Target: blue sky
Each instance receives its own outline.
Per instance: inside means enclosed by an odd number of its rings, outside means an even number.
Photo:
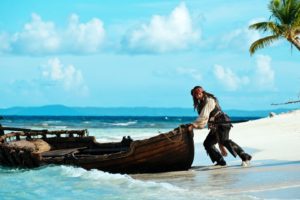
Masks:
[[[295,49],[291,50],[290,45],[284,40],[275,43],[270,47],[258,51],[251,57],[248,51],[251,42],[265,35],[248,29],[249,24],[269,19],[270,14],[267,8],[268,0],[226,0],[155,1],[140,1],[57,0],[47,1],[25,0],[1,0],[0,5],[0,90],[1,94],[0,107],[25,106],[37,106],[53,104],[62,104],[67,106],[132,107],[138,106],[161,107],[193,107],[189,89],[196,85],[201,85],[208,91],[216,95],[224,109],[242,109],[251,110],[277,108],[269,104],[284,102],[299,98],[300,88],[299,52]]]

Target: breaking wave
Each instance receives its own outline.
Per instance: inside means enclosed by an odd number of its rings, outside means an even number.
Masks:
[[[125,122],[111,123],[112,126],[120,126],[125,127],[123,126],[128,126],[132,125],[137,124],[137,121],[128,121],[130,122]]]

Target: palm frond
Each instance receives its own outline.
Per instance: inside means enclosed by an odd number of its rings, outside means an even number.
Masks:
[[[286,6],[284,8],[284,12],[285,24],[289,24],[290,25],[294,22],[297,17],[299,11],[299,7],[300,5],[298,0],[288,0]]]
[[[268,7],[271,13],[269,21],[265,22],[261,22],[250,25],[249,28],[250,29],[256,30],[264,32],[269,32],[271,35],[260,39],[256,41],[250,46],[249,51],[252,56],[256,50],[270,45],[274,41],[280,38],[285,38],[293,45],[299,50],[300,50],[300,18],[300,0],[270,0]]]
[[[283,34],[284,31],[285,33],[285,27],[280,25],[273,22],[259,22],[254,24],[253,24],[249,26],[249,29],[257,30],[262,31],[264,32],[269,31],[273,34],[275,35],[279,35]]]
[[[257,30],[262,31],[264,32],[268,30],[268,23],[271,23],[269,22],[259,22],[254,24],[253,24],[249,26],[249,29]]]
[[[296,35],[300,35],[300,26],[296,27],[293,29],[293,34]]]
[[[296,11],[295,18],[295,19],[293,23],[292,22],[292,26],[300,26],[300,1],[296,1],[298,2],[295,9],[296,10],[295,13]]]
[[[272,35],[270,36],[269,36],[262,38],[258,40],[253,43],[252,44],[249,49],[250,53],[250,55],[253,55],[257,50],[265,47],[268,46],[281,37],[280,35]]]
[[[280,23],[284,23],[283,12],[283,8],[284,2],[282,2],[282,0],[275,1],[273,0],[269,3],[268,7],[272,15],[271,14],[271,18],[275,18],[274,19],[279,21]]]
[[[269,5],[268,7],[271,13],[272,13],[271,18],[272,18],[276,19],[274,20],[281,24],[286,24],[291,25],[295,20],[297,16],[298,14],[299,16],[299,0],[276,0],[272,0]]]

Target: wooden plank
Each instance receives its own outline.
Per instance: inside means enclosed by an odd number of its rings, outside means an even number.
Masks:
[[[73,153],[79,152],[79,150],[87,148],[88,147],[83,147],[79,148],[65,149],[54,150],[41,153],[41,156],[44,157],[60,157]]]
[[[121,147],[117,148],[91,148],[85,149],[81,151],[80,150],[80,154],[89,154],[100,155],[106,153],[106,154],[111,153],[115,153],[124,151],[128,151],[129,149],[129,147]]]
[[[163,171],[168,168],[173,168],[172,163],[178,163],[183,166],[178,166],[178,168],[185,168],[192,164],[194,152],[193,140],[190,135],[185,135],[181,140],[176,140],[181,142],[174,143],[166,138],[159,138],[163,140],[156,143],[155,148],[151,148],[155,145],[144,145],[140,142],[135,146],[136,150],[133,155],[124,158],[115,158],[110,160],[109,156],[104,159],[103,158],[100,160],[96,158],[92,162],[91,158],[86,160],[87,162],[79,163],[78,164],[86,168],[96,168],[109,171],[124,171],[128,170],[133,172],[134,170],[139,171],[139,170],[144,171],[150,170],[152,169],[158,171]],[[161,166],[161,170],[159,170],[160,166],[160,161],[167,166]],[[175,138],[182,137],[178,134]],[[174,168],[178,169],[175,165]],[[152,142],[150,141],[148,144]],[[89,162],[87,160],[91,160]]]

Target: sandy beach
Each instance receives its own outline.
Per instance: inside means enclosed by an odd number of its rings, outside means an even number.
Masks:
[[[195,131],[195,144],[196,150],[193,168],[187,172],[174,172],[150,175],[135,175],[134,178],[145,180],[154,180],[160,182],[167,182],[189,191],[189,198],[195,199],[200,195],[208,199],[300,199],[300,154],[299,150],[300,140],[300,109],[292,112],[280,114],[272,117],[268,117],[257,120],[235,124],[231,131],[230,138],[240,145],[253,156],[250,167],[240,167],[241,160],[228,155],[225,159],[228,165],[226,168],[216,169],[212,169],[206,166],[213,165],[207,156],[202,143],[208,133],[208,129],[198,130]]]
[[[299,149],[300,143],[300,109],[292,112],[280,114],[273,117],[269,117],[263,118],[258,120],[250,121],[243,123],[235,124],[230,133],[230,138],[243,147],[255,149],[253,156],[254,160],[280,160],[293,161],[300,160],[300,153]],[[208,132],[209,131],[206,129],[195,131],[195,141],[196,145],[203,142]]]

